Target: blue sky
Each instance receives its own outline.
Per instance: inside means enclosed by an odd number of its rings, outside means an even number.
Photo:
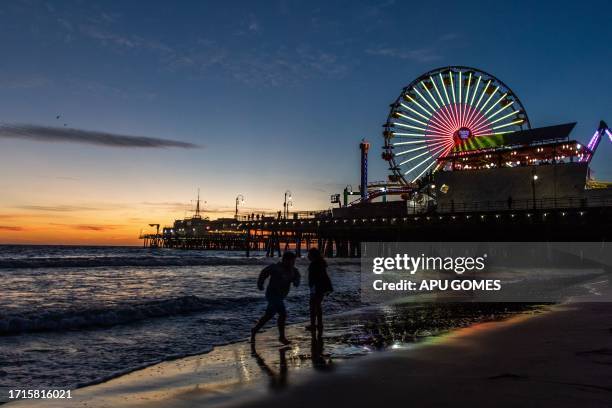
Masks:
[[[203,146],[197,149],[128,149],[72,144],[53,144],[16,140],[0,140],[1,170],[13,178],[1,182],[8,194],[0,205],[15,206],[41,198],[50,203],[75,199],[62,191],[78,191],[82,201],[169,202],[188,201],[199,186],[211,207],[232,206],[235,195],[242,192],[251,207],[278,208],[287,187],[294,192],[296,208],[327,207],[330,194],[349,184],[358,185],[358,141],[365,137],[373,143],[370,180],[386,178],[386,163],[380,159],[381,125],[401,88],[425,71],[444,65],[470,65],[491,73],[509,85],[524,103],[533,126],[578,121],[573,137],[586,142],[601,119],[612,121],[611,30],[602,17],[612,15],[609,2],[479,2],[322,1],[215,2],[33,1],[4,2],[0,7],[1,52],[0,77],[0,121],[81,128],[185,141]],[[597,178],[612,180],[611,143],[602,143],[593,165]]]

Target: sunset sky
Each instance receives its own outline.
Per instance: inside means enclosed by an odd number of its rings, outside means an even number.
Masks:
[[[329,196],[348,184],[359,185],[359,139],[366,137],[373,143],[369,180],[386,179],[386,163],[380,159],[381,132],[389,107],[404,86],[425,71],[444,65],[469,65],[493,73],[512,88],[526,107],[533,127],[578,121],[572,137],[586,143],[601,119],[612,122],[612,81],[610,74],[612,31],[600,18],[612,15],[610,2],[517,2],[271,1],[267,2],[41,1],[4,1],[0,6],[1,60],[0,65],[0,123],[14,125],[19,131],[0,131],[0,243],[138,244],[137,234],[151,222],[168,224],[190,212],[198,187],[210,217],[231,216],[237,193],[246,196],[245,211],[253,209],[281,210],[284,190],[292,190],[296,210],[329,208]],[[611,142],[601,144],[592,166],[598,179],[612,181]],[[78,133],[80,141],[69,129],[94,131]]]

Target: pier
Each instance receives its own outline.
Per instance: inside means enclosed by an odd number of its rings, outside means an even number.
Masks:
[[[246,256],[256,253],[279,257],[283,251],[292,250],[299,256],[312,247],[317,247],[328,257],[360,257],[362,244],[367,242],[536,241],[607,241],[612,227],[612,183],[594,180],[589,165],[601,141],[608,139],[612,142],[612,130],[602,120],[587,145],[570,138],[576,122],[533,129],[521,101],[506,84],[489,73],[470,67],[452,66],[435,69],[424,74],[403,88],[393,103],[383,127],[382,159],[389,163],[388,181],[368,183],[368,155],[373,146],[363,138],[360,142],[360,184],[357,192],[348,185],[342,193],[332,194],[330,202],[338,207],[326,210],[290,212],[292,192],[285,190],[283,208],[276,213],[238,214],[239,205],[245,197],[237,195],[235,217],[210,220],[201,218],[198,198],[195,215],[163,228],[151,234],[140,234],[145,247],[244,251]],[[453,100],[443,98],[440,89],[447,95],[452,92]],[[350,196],[360,197],[350,202]]]
[[[222,221],[218,226],[224,228],[224,232],[211,232],[203,235],[179,237],[167,234],[149,234],[142,236],[147,247],[211,250],[232,250],[243,251],[246,256],[256,253],[268,256],[280,256],[284,250],[294,250],[299,257],[313,246],[322,250],[327,257],[360,257],[360,244],[367,242],[456,241],[477,238],[482,241],[609,241],[612,222],[612,197],[588,201],[578,198],[561,200],[528,200],[516,202],[509,209],[507,202],[485,202],[457,203],[453,212],[444,208],[435,211],[421,212],[406,207],[405,213],[396,211],[384,216],[334,216],[334,211],[328,211],[290,214],[289,218],[272,219],[266,214],[242,216],[238,219]]]

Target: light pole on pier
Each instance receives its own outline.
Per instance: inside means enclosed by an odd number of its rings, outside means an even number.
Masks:
[[[534,166],[532,173],[532,194],[533,208],[534,210],[537,208],[536,201],[536,181],[538,180],[538,176],[536,173],[535,168]]]
[[[239,205],[243,205],[245,201],[245,197],[241,194],[240,194],[236,197],[235,208],[235,219],[238,219],[238,207]]]
[[[292,194],[290,190],[286,190],[284,194],[284,218],[287,219],[288,217],[289,211],[289,207],[292,206]]]

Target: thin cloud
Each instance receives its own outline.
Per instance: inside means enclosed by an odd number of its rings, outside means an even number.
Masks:
[[[141,204],[146,206],[155,207],[165,210],[172,211],[181,211],[185,210],[188,206],[190,204],[178,202],[142,202]]]
[[[96,211],[101,210],[100,208],[80,206],[60,205],[49,206],[35,205],[23,205],[15,208],[26,210],[34,211],[55,212],[62,212],[85,211]]]
[[[443,35],[439,38],[439,41],[451,41],[459,38],[461,36],[457,33],[453,32],[450,32]]]
[[[13,226],[6,226],[0,225],[0,231],[17,232],[24,231],[24,229],[23,227]]]
[[[424,63],[435,61],[442,59],[444,57],[432,49],[426,48],[420,49],[408,50],[386,47],[379,48],[371,48],[365,51],[370,55],[388,57],[401,59],[414,61]]]
[[[102,30],[94,26],[81,26],[80,28],[83,33],[91,37],[104,43],[109,43],[124,47],[131,48],[140,47],[143,43],[142,39],[137,37],[131,36],[125,36],[121,35],[111,32]]]
[[[248,30],[252,32],[259,32],[260,30],[260,25],[258,20],[253,16],[251,16],[250,19],[248,26]]]
[[[119,226],[115,225],[77,225],[73,226],[73,228],[78,230],[85,231],[90,231],[99,232],[116,229]]]
[[[27,76],[11,76],[1,72],[2,76],[0,79],[0,88],[5,89],[33,89],[45,87],[53,83],[48,78],[41,76],[37,75]]]
[[[294,83],[317,76],[324,77],[336,77],[344,75],[352,64],[345,56],[336,55],[332,52],[301,46],[296,49],[281,46],[276,49],[263,46],[253,49],[241,50],[220,45],[213,41],[201,39],[194,45],[175,46],[150,38],[120,33],[95,25],[80,25],[80,33],[90,39],[121,52],[139,51],[144,50],[157,56],[165,68],[174,71],[180,69],[188,69],[198,74],[209,74],[211,70],[216,69],[238,81],[250,85],[280,86]],[[252,35],[262,32],[262,24],[252,15],[248,20],[244,21],[236,35]],[[65,30],[65,23],[61,25]]]
[[[118,134],[100,131],[95,131],[72,128],[63,128],[25,124],[0,124],[0,138],[11,139],[18,139],[42,142],[69,143],[74,143],[123,148],[181,148],[188,149],[200,147],[191,143],[173,140],[140,136],[135,136]]]
[[[176,211],[183,211],[185,210],[193,212],[195,209],[195,203],[165,202],[142,202],[141,204],[146,206],[155,207],[163,210]],[[235,207],[211,204],[201,200],[200,207],[202,213],[219,214],[229,214],[235,212]],[[246,213],[256,212],[274,212],[278,209],[268,208],[261,208],[240,206],[238,211]]]
[[[113,230],[122,226],[121,225],[101,224],[76,224],[52,223],[48,223],[48,225],[56,227],[61,227],[73,229],[83,231],[89,231],[100,232],[102,231]]]

